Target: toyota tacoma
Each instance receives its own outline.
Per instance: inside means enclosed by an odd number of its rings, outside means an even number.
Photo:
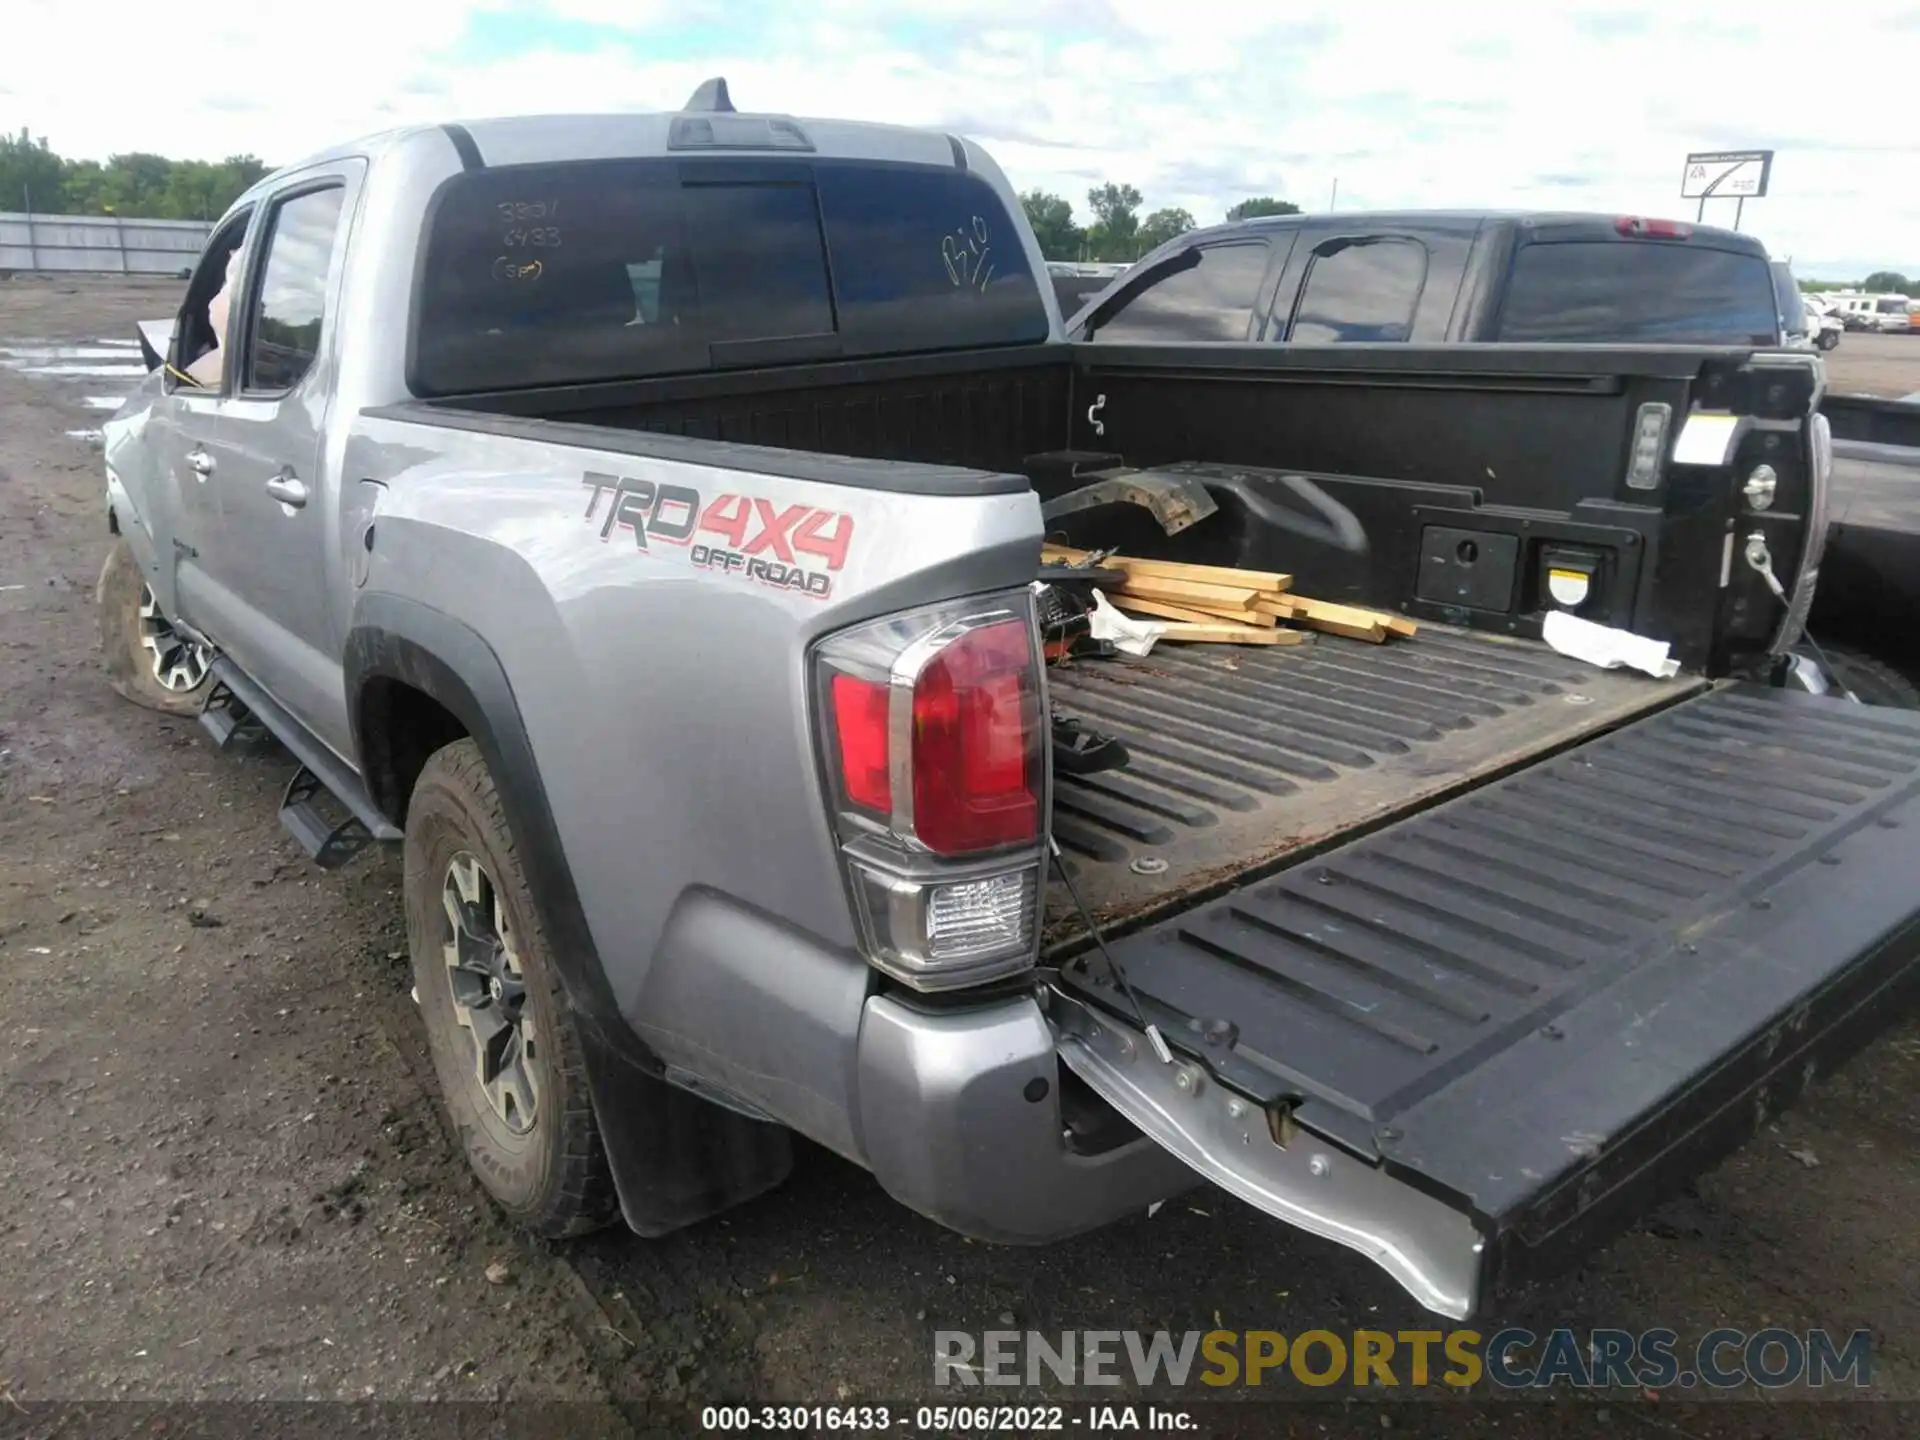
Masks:
[[[115,686],[149,706],[196,709],[217,744],[270,733],[297,762],[282,811],[290,835],[324,866],[378,843],[399,845],[415,988],[449,1115],[481,1182],[510,1217],[549,1237],[623,1220],[656,1237],[779,1185],[798,1133],[864,1166],[905,1205],[973,1237],[1031,1244],[1084,1231],[1209,1179],[1277,1218],[1370,1256],[1428,1308],[1465,1317],[1585,1252],[1730,1149],[1901,1012],[1920,931],[1920,716],[1855,707],[1781,686],[1817,577],[1828,455],[1816,358],[1752,345],[1137,345],[1066,340],[1042,257],[1003,173],[976,143],[940,132],[740,113],[712,81],[681,112],[413,127],[334,149],[262,180],[218,223],[173,322],[143,327],[153,373],[109,430],[101,637]],[[1035,591],[1047,537],[1144,556],[1287,571],[1302,592],[1420,618],[1418,638],[1050,658]],[[1666,645],[1680,671],[1664,679],[1567,657],[1542,640],[1562,611]],[[1093,772],[1055,763],[1055,712],[1123,742],[1126,764]],[[1077,504],[1086,491],[1199,497],[1177,528],[1143,504]]]

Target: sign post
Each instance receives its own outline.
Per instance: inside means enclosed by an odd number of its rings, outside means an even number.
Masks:
[[[1764,197],[1767,193],[1773,154],[1772,149],[1735,152],[1698,152],[1687,155],[1683,176],[1682,197],[1698,199],[1696,221],[1703,221],[1705,201],[1709,198],[1735,198],[1737,202],[1734,229],[1739,230],[1745,199]]]

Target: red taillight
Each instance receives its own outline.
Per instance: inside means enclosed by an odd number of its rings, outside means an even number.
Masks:
[[[1039,833],[1040,756],[1037,699],[1028,627],[1023,620],[1008,620],[970,630],[940,650],[920,672],[913,691],[913,826],[917,840],[935,853],[953,856],[1037,840]]]
[[[1617,217],[1614,223],[1617,233],[1630,238],[1653,238],[1684,239],[1691,238],[1692,226],[1684,222],[1631,216]]]
[[[883,621],[828,642],[822,650],[832,751],[840,784],[839,805],[881,822],[906,842],[943,857],[966,856],[1041,839],[1044,756],[1039,697],[1039,662],[1032,642],[1031,617],[1003,610],[985,612],[920,612]],[[895,711],[901,720],[908,753],[900,755],[895,730]]]
[[[892,801],[889,761],[889,718],[890,686],[836,673],[831,682],[833,719],[842,783],[848,801],[883,816],[891,815]]]
[[[915,989],[931,992],[976,985],[1027,971],[1036,963],[1045,859],[1045,745],[1043,683],[1032,596],[1026,589],[895,613],[824,638],[812,657],[833,821],[861,951],[874,967]]]

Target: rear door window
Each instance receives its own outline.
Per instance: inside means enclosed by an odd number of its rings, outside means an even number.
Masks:
[[[1267,266],[1268,246],[1264,241],[1198,247],[1168,262],[1145,286],[1129,295],[1096,326],[1090,338],[1113,343],[1205,343],[1246,341]]]
[[[1769,345],[1778,343],[1778,315],[1770,266],[1764,257],[1673,242],[1634,240],[1538,243],[1521,246],[1515,259],[1499,328],[1499,339],[1510,342]]]
[[[745,159],[733,161],[624,160],[496,168],[466,173],[449,182],[430,215],[409,376],[416,393],[435,394],[636,377],[768,361],[776,355],[755,342],[806,342],[799,353],[818,358],[1035,342],[1048,338],[1050,321],[1018,231],[989,184],[965,172],[902,165]]]
[[[1422,243],[1410,239],[1388,238],[1356,241],[1333,241],[1315,249],[1288,337],[1292,342],[1310,344],[1384,342],[1405,342],[1411,338],[1414,317],[1427,277],[1428,251]]]
[[[312,367],[319,353],[331,260],[345,193],[340,186],[301,193],[277,205],[269,218],[264,262],[245,355],[245,390],[252,392],[282,392],[294,388]]]

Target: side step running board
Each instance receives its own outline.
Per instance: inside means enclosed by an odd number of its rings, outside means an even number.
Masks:
[[[213,684],[200,716],[201,723],[223,752],[244,739],[270,732],[301,764],[287,786],[280,811],[282,825],[307,856],[324,869],[338,868],[375,842],[398,842],[403,834],[377,808],[356,773],[223,656],[215,660],[211,673]],[[330,816],[323,801],[329,798],[345,812],[343,818]]]
[[[238,746],[257,743],[270,733],[246,705],[223,683],[216,679],[207,697],[199,716],[200,724],[213,739],[217,749],[224,752]]]
[[[320,776],[303,764],[286,786],[280,811],[281,824],[306,854],[322,869],[335,869],[347,863],[376,840],[367,824],[353,813],[338,819],[330,817],[317,802],[326,791]]]

